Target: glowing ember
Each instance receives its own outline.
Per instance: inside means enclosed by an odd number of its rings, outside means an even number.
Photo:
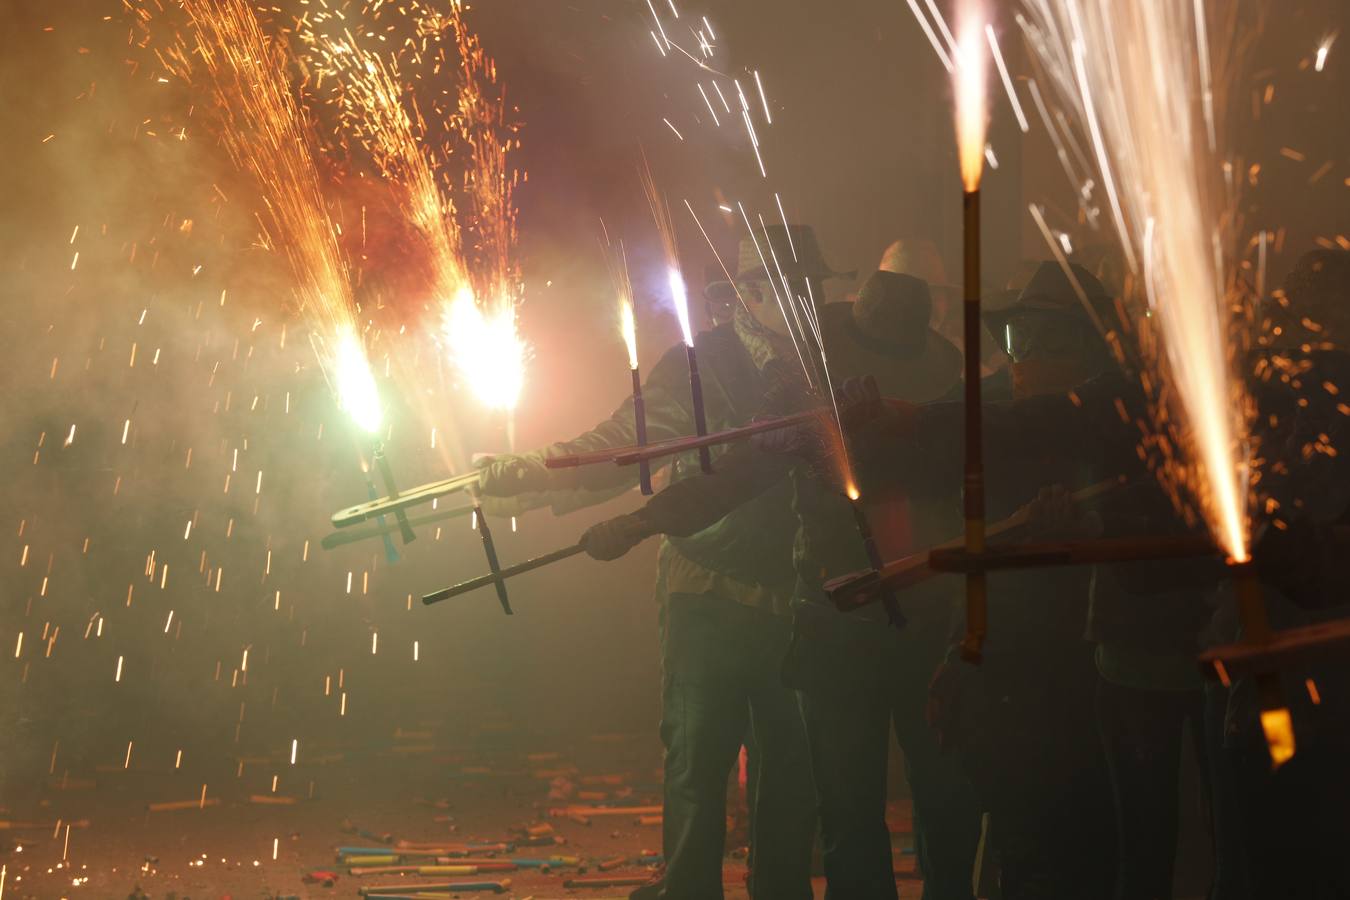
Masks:
[[[1280,708],[1261,711],[1260,720],[1270,753],[1273,765],[1277,768],[1294,756],[1296,748],[1291,716],[1288,708]]]
[[[370,433],[377,431],[381,424],[381,412],[377,388],[359,337],[353,331],[342,334],[337,344],[334,365],[334,379],[340,405],[362,429]]]
[[[954,74],[957,142],[962,181],[967,192],[978,190],[982,175],[988,122],[987,95],[987,52],[985,44],[985,22],[983,12],[974,0],[963,0],[957,8],[957,50]]]
[[[1212,532],[1234,561],[1247,560],[1247,468],[1241,449],[1247,440],[1242,383],[1229,371],[1234,357],[1229,318],[1238,298],[1229,296],[1232,239],[1224,229],[1230,221],[1222,179],[1224,158],[1216,151],[1218,130],[1210,87],[1232,79],[1211,77],[1205,5],[1188,0],[1133,4],[1085,4],[1059,0],[1029,7],[1031,21],[1023,21],[1030,43],[1072,113],[1089,136],[1097,171],[1090,180],[1103,186],[1118,236],[1143,304],[1135,303],[1131,324],[1142,332],[1157,328],[1155,339],[1139,341],[1147,360],[1160,370],[1174,409],[1160,412],[1159,419],[1185,460],[1164,460],[1159,472],[1166,481],[1188,486]]]
[[[1333,34],[1322,41],[1316,52],[1314,67],[1315,71],[1320,72],[1324,70],[1325,64],[1330,50],[1337,36]]]
[[[445,308],[443,320],[443,331],[458,369],[480,401],[489,408],[509,411],[515,408],[523,387],[525,363],[524,347],[517,333],[514,307],[508,304],[501,305],[494,311],[486,311],[480,308],[469,289],[461,289]]]

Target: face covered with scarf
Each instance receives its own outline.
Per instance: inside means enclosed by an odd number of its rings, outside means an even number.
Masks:
[[[735,313],[736,330],[759,368],[763,369],[771,359],[790,359],[797,362],[792,336],[797,331],[795,321],[790,324],[784,316],[784,310],[790,318],[793,310],[786,308],[786,297],[781,310],[772,285],[766,281],[746,281],[738,287],[743,304],[738,303]],[[792,291],[808,303],[813,297],[818,305],[824,302],[823,286],[819,280],[800,278],[789,278],[789,284]]]

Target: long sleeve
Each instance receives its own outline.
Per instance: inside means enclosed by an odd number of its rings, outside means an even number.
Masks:
[[[1057,457],[1090,462],[1124,472],[1139,464],[1135,448],[1140,435],[1138,422],[1144,402],[1138,389],[1118,374],[1100,376],[1068,392],[982,406],[986,458],[1010,461],[1043,457]],[[864,426],[853,436],[852,445],[864,477],[870,472],[881,478],[899,478],[925,493],[959,491],[962,476],[965,410],[962,402],[942,402],[923,406],[912,413],[889,412]]]
[[[653,532],[678,537],[690,536],[716,523],[736,509],[764,494],[787,477],[796,461],[790,457],[765,454],[747,443],[733,448],[720,458],[713,474],[687,478],[676,482],[652,497],[639,513]]]

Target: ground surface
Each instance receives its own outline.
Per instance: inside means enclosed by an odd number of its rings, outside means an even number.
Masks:
[[[659,805],[659,751],[650,735],[596,735],[562,751],[515,745],[509,735],[493,741],[477,737],[475,747],[450,747],[427,732],[399,731],[391,738],[359,750],[336,748],[304,753],[293,768],[287,759],[247,758],[219,785],[206,784],[206,807],[200,808],[202,785],[167,774],[104,765],[93,772],[56,776],[27,807],[0,811],[0,820],[42,827],[0,829],[0,898],[152,898],[156,900],[358,897],[362,885],[509,878],[508,898],[626,897],[628,888],[566,888],[565,881],[579,876],[649,877],[655,870],[639,860],[660,853],[660,825],[631,813],[568,818],[552,811],[570,805],[624,807]],[[386,847],[401,841],[452,845],[473,842],[523,841],[530,825],[553,845],[521,846],[499,858],[579,856],[580,866],[456,876],[355,875],[334,856],[337,846]],[[908,812],[898,805],[891,814],[902,897],[918,897],[921,885],[912,875]],[[744,898],[744,854],[733,849],[726,862],[725,879],[729,900]],[[731,847],[744,843],[743,809],[734,798]],[[149,811],[146,804],[182,800],[189,809]],[[306,874],[336,872],[332,886],[305,882]],[[444,896],[491,896],[466,890]],[[279,791],[271,792],[272,775],[278,775]]]

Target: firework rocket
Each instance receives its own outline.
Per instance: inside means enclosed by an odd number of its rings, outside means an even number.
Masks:
[[[621,328],[627,348],[632,386],[633,407],[636,443],[638,447],[644,447],[648,444],[645,413],[645,403],[642,390],[642,383],[637,354],[635,315],[631,296],[624,295],[620,303]],[[639,476],[641,493],[645,496],[650,496],[653,492],[651,477],[650,463],[645,460],[639,464]]]
[[[986,65],[983,17],[974,0],[965,0],[958,6],[957,55],[953,72],[956,97],[956,129],[963,193],[964,362],[965,452],[964,483],[965,548],[969,554],[979,554],[985,551],[985,516],[981,400],[980,193],[988,115],[986,103]],[[983,570],[966,575],[966,632],[961,649],[962,658],[972,662],[980,661],[987,624],[987,579]]]
[[[668,281],[686,349],[689,373],[691,394],[696,433],[700,438],[708,434],[704,401],[695,348],[689,316],[687,290],[682,274],[677,265],[671,264],[668,269]],[[710,449],[702,445],[698,450],[701,470],[706,474],[711,474],[712,469]]]

